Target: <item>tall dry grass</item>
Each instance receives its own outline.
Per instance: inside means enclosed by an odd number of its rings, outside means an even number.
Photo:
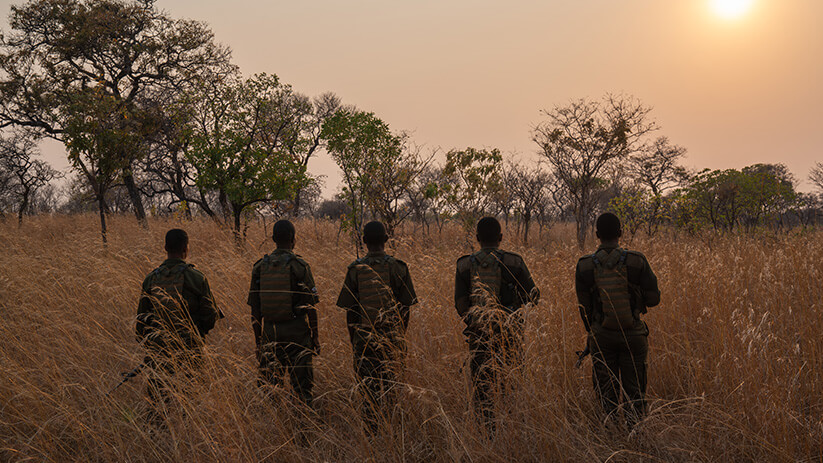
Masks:
[[[272,246],[260,226],[251,227],[247,247],[238,251],[230,234],[208,221],[180,222],[155,219],[146,232],[129,217],[112,218],[109,247],[101,246],[94,216],[30,219],[21,230],[11,223],[0,226],[0,461],[724,461],[820,461],[823,456],[823,234],[818,232],[783,236],[730,236],[701,240],[680,236],[636,240],[628,246],[646,253],[659,277],[664,301],[645,317],[650,327],[650,413],[631,436],[604,428],[591,386],[589,367],[574,370],[575,352],[584,341],[573,289],[573,269],[578,256],[571,232],[561,229],[534,234],[533,243],[503,243],[524,256],[543,295],[541,304],[527,313],[526,364],[513,392],[501,406],[497,438],[485,440],[470,409],[466,365],[467,351],[452,301],[454,259],[471,250],[467,237],[453,229],[444,235],[406,232],[390,250],[409,264],[421,303],[412,309],[407,369],[400,407],[380,434],[369,439],[364,435],[343,312],[333,305],[354,250],[331,223],[299,222],[297,250],[312,266],[322,300],[319,307],[322,353],[316,360],[317,415],[309,415],[284,392],[269,398],[256,388],[252,337],[246,300],[251,264]],[[226,316],[208,337],[206,364],[186,391],[173,399],[166,430],[146,425],[145,379],[140,376],[106,399],[105,393],[143,357],[132,332],[142,277],[163,260],[162,234],[173,225],[188,229],[191,239],[189,260],[205,273]]]

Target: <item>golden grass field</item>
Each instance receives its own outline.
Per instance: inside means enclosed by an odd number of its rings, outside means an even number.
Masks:
[[[299,221],[297,250],[312,266],[322,301],[319,305],[322,355],[315,360],[317,416],[309,417],[284,393],[268,399],[255,386],[254,346],[246,297],[252,263],[274,247],[259,224],[252,225],[245,249],[237,249],[228,231],[205,219],[186,222],[152,218],[148,232],[138,227],[133,217],[112,217],[109,247],[102,247],[95,215],[28,219],[20,230],[14,223],[0,224],[0,461],[221,461],[478,461],[668,461],[773,462],[823,461],[823,232],[694,238],[686,235],[634,239],[627,247],[645,252],[658,276],[664,301],[645,317],[650,327],[650,414],[631,435],[604,428],[591,385],[589,360],[580,371],[572,367],[584,340],[573,288],[573,271],[578,255],[571,231],[563,227],[534,234],[532,243],[504,239],[504,248],[523,254],[543,295],[541,304],[527,313],[525,370],[501,409],[499,433],[491,442],[482,437],[471,411],[461,324],[452,305],[455,260],[472,249],[463,232],[427,235],[406,230],[389,250],[409,264],[421,303],[412,309],[407,367],[400,409],[384,432],[370,439],[364,436],[343,311],[334,305],[347,265],[355,257],[353,248],[332,223]],[[206,274],[225,317],[208,336],[206,365],[184,395],[175,398],[165,432],[146,424],[145,378],[141,375],[107,398],[103,395],[143,358],[134,336],[134,317],[142,278],[164,259],[162,240],[166,229],[178,226],[187,229],[191,239],[189,260]],[[305,427],[306,443],[294,437],[297,426]]]

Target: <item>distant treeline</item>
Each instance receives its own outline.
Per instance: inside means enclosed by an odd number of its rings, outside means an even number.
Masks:
[[[218,44],[206,23],[171,18],[150,0],[36,0],[11,8],[10,29],[0,39],[0,216],[17,216],[46,212],[99,211],[104,241],[108,213],[130,212],[144,225],[148,214],[206,215],[232,229],[241,241],[248,221],[258,215],[331,217],[356,234],[365,220],[376,217],[386,223],[390,233],[406,220],[441,228],[446,221],[458,221],[468,227],[483,214],[514,220],[526,239],[532,223],[576,222],[579,246],[583,247],[594,215],[609,209],[620,215],[628,232],[653,234],[662,226],[675,226],[693,233],[706,228],[729,231],[816,225],[823,214],[820,196],[796,192],[796,178],[781,164],[758,164],[735,170],[691,172],[680,165],[687,150],[667,140],[650,116],[650,108],[628,95],[608,95],[598,100],[580,99],[545,111],[530,133],[540,154],[539,161],[516,161],[493,148],[452,149],[443,152],[417,147],[406,132],[394,131],[376,115],[344,104],[332,92],[313,97],[299,93],[270,73],[243,78],[227,47]],[[320,198],[322,179],[307,170],[310,159],[322,150],[328,152],[343,172],[343,187],[333,200]],[[63,189],[54,185],[60,174],[38,158],[38,142],[47,137],[65,145],[73,172]],[[809,176],[816,188],[823,191],[823,163],[818,163]]]

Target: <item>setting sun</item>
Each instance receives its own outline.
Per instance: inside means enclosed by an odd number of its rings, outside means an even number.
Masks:
[[[720,17],[727,19],[735,19],[741,17],[751,9],[754,0],[711,0],[711,4],[714,11]]]

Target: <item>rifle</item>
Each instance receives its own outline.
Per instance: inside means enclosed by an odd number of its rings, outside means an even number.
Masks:
[[[123,378],[121,382],[116,385],[115,387],[105,394],[105,397],[108,397],[120,387],[131,379],[137,376],[142,370],[146,365],[145,361],[141,363],[131,371],[122,373]]]
[[[583,360],[589,355],[590,355],[590,348],[587,341],[587,345],[585,347],[583,351],[576,351],[578,358],[575,364],[575,368],[579,369],[582,365]]]

